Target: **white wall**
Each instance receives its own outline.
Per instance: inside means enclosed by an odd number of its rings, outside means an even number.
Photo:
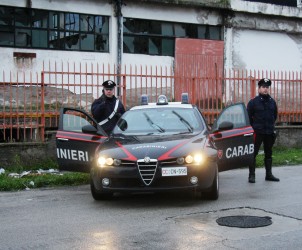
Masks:
[[[302,8],[297,8],[277,5],[235,0],[231,0],[231,8],[235,11],[236,15],[229,20],[231,28],[225,28],[225,69],[234,69],[285,71],[298,71],[302,70],[302,22],[298,19],[289,18],[289,17],[302,18]],[[249,15],[253,13],[256,15]]]
[[[143,4],[139,4],[127,3],[127,5],[123,7],[123,17],[132,17],[144,19],[157,20],[162,20],[174,22],[192,23],[199,24],[197,23],[216,25],[221,23],[221,18],[218,12],[213,10],[209,11],[210,10],[204,10],[200,8],[184,7],[183,6],[179,7],[163,5],[157,5],[145,3]]]
[[[31,7],[39,9],[47,9],[60,11],[75,12],[85,13],[89,14],[102,15],[108,15],[108,16],[112,15],[112,8],[108,1],[88,0],[54,0],[31,0]],[[0,4],[3,5],[21,7],[27,7],[28,0],[1,0]]]
[[[232,38],[232,54],[233,61],[231,66],[234,68],[243,68],[249,70],[266,70],[289,71],[298,71],[302,70],[302,51],[301,42],[300,44],[292,39],[289,35],[282,33],[248,30],[234,30]]]
[[[300,8],[291,7],[278,5],[262,3],[245,1],[239,0],[231,0],[230,3],[231,3],[231,7],[232,9],[240,12],[261,13],[268,15],[277,15],[291,17],[297,17],[301,18],[302,16],[302,12]]]

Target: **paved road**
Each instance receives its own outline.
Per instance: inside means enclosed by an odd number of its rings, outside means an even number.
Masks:
[[[274,174],[281,179],[281,183],[264,182],[264,169],[256,169],[256,184],[248,184],[247,179],[247,169],[224,172],[220,174],[220,198],[216,201],[208,201],[195,199],[187,194],[117,196],[111,201],[95,202],[90,195],[89,186],[70,187],[51,189],[43,189],[15,192],[0,192],[0,249],[131,249],[191,249],[302,249],[302,166],[274,167]],[[272,225],[264,227],[250,228],[238,228],[221,226],[216,223],[216,219],[231,215],[268,216],[272,218]]]

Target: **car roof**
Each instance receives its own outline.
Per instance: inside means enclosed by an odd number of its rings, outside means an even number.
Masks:
[[[131,110],[151,109],[172,108],[181,108],[192,109],[193,107],[193,105],[191,104],[183,104],[180,102],[168,102],[168,104],[160,105],[159,105],[156,103],[149,103],[145,105],[135,106],[130,109]]]

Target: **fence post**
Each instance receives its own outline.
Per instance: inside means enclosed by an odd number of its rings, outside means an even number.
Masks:
[[[42,142],[44,142],[45,130],[45,112],[44,99],[45,95],[44,78],[44,73],[42,70],[41,75],[41,138]]]
[[[196,101],[196,97],[195,93],[196,93],[195,89],[196,79],[194,76],[192,79],[192,91],[190,95],[192,96],[192,102],[190,103],[195,104],[197,103],[195,103]]]
[[[251,78],[251,95],[250,99],[254,98],[256,95],[256,79],[255,78]]]
[[[126,103],[126,77],[124,74],[122,77],[121,88],[122,86],[122,92],[121,90],[122,94],[122,102],[125,108],[127,104]]]

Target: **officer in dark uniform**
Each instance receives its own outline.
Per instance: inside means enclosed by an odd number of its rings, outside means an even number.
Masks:
[[[107,134],[109,135],[113,129],[116,124],[118,120],[125,111],[125,109],[123,105],[119,99],[115,97],[114,92],[116,84],[114,81],[108,80],[102,83],[103,88],[102,92],[102,96],[94,101],[91,107],[91,112],[93,116],[102,127]]]
[[[276,103],[274,99],[268,94],[269,88],[271,85],[271,80],[263,78],[258,83],[258,91],[259,95],[249,101],[247,108],[248,113],[251,125],[253,128],[255,133],[254,144],[254,164],[251,166],[249,166],[249,179],[248,179],[250,183],[255,183],[255,176],[256,156],[258,155],[259,149],[263,142],[265,156],[264,160],[266,172],[265,180],[270,181],[280,181],[272,173],[272,148],[275,141],[275,122],[277,118],[277,114],[278,112]]]

